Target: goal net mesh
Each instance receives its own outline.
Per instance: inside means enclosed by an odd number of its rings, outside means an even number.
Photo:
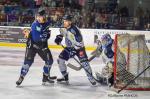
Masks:
[[[125,85],[140,73],[147,67],[150,65],[150,55],[149,50],[145,42],[145,35],[139,35],[121,34],[117,34],[115,37],[115,44],[114,48],[115,52],[114,59],[114,71],[115,87],[118,88],[124,87]],[[125,89],[136,90],[150,90],[150,68],[147,70],[142,74]]]

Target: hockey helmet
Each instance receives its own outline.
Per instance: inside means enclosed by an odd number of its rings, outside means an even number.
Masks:
[[[38,12],[37,13],[38,16],[46,16],[46,12],[45,9],[39,8]]]
[[[64,20],[72,21],[72,16],[70,15],[64,15],[63,17],[63,21]]]
[[[107,33],[107,34],[102,35],[101,40],[104,41],[102,40],[108,41],[112,39],[110,35],[110,34]]]
[[[107,34],[102,35],[101,40],[103,46],[104,46],[111,40],[113,39],[111,38],[110,34],[107,33]]]

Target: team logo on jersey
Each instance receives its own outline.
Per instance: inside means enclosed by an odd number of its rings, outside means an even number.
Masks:
[[[41,27],[36,26],[36,30],[39,32],[41,31]]]

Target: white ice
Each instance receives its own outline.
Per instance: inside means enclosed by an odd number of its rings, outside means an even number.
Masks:
[[[96,86],[92,86],[87,79],[84,70],[79,71],[75,71],[69,68],[68,68],[70,84],[68,85],[59,84],[55,82],[56,83],[48,86],[42,86],[41,84],[42,74],[44,62],[40,59],[38,55],[35,57],[35,61],[20,87],[16,87],[15,83],[19,76],[20,71],[22,63],[23,63],[25,51],[25,48],[18,48],[0,47],[0,99],[150,99],[150,92],[148,91],[123,91],[119,94],[111,90],[106,86],[99,85],[99,84]],[[51,70],[51,75],[54,75],[61,76],[58,66],[57,62],[57,58],[61,50],[51,49],[53,55],[54,61],[54,63]],[[103,65],[103,64],[100,59],[95,59],[90,63],[93,70],[93,73],[97,71],[100,71]],[[68,60],[73,64],[78,64],[73,60]],[[88,56],[90,56],[89,52],[88,50]]]

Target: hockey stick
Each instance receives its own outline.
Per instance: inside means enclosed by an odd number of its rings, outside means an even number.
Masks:
[[[79,64],[81,65],[79,66],[82,66],[80,62],[74,57],[72,58]],[[65,49],[64,45],[60,44],[64,49]],[[68,54],[70,52],[68,50],[64,50],[67,51]]]
[[[68,63],[67,66],[70,67],[70,68],[75,70],[78,71],[82,69],[82,66],[81,65],[78,67],[70,63]],[[88,60],[89,62],[93,60],[96,56],[97,55],[95,55],[91,56]]]
[[[134,81],[142,74],[148,69],[150,68],[150,66],[148,66],[148,67],[144,69],[144,70],[131,80],[123,87],[121,89],[117,90],[117,93],[120,93],[122,91]]]
[[[89,62],[92,61],[96,56],[97,58],[97,54],[98,56],[101,54],[101,50],[100,53],[98,48],[101,46],[102,45],[100,41],[98,43],[98,47],[96,50],[92,52],[93,57],[92,55],[88,60]],[[75,70],[78,71],[83,68],[81,66],[79,67],[76,66],[71,64],[72,63],[68,63],[67,66],[70,67],[70,68]]]
[[[87,73],[97,82],[99,83],[99,82],[91,73],[90,74],[88,70],[84,69],[86,72]],[[81,67],[82,68],[83,68],[82,64],[74,57],[73,58]],[[60,45],[65,49],[65,48],[61,43]],[[66,51],[69,53],[69,51],[67,49]]]

